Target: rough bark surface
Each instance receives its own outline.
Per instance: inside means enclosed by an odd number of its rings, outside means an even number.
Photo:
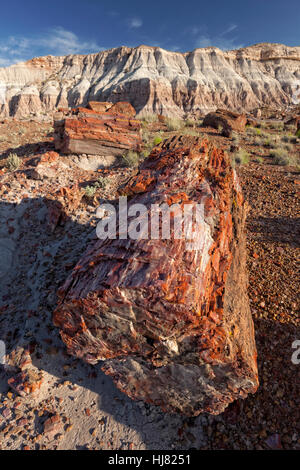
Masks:
[[[151,204],[204,204],[204,214],[202,219],[193,224],[199,249],[188,249],[187,239],[174,239],[174,226],[171,232],[171,239],[126,239],[98,240],[91,244],[59,292],[60,302],[54,314],[54,323],[58,326],[69,353],[94,364],[101,360],[105,361],[101,366],[105,373],[111,376],[118,387],[131,397],[160,406],[163,410],[194,416],[204,412],[219,414],[234,400],[255,392],[258,385],[254,331],[247,294],[246,256],[244,227],[246,210],[240,187],[227,155],[206,140],[184,136],[168,140],[156,147],[140,167],[138,172],[120,192],[130,198],[128,205],[142,203],[150,210]]]
[[[97,155],[101,155],[105,156],[110,155],[118,156],[129,150],[140,151],[142,144],[142,139],[140,133],[141,125],[140,121],[129,118],[124,115],[107,112],[98,112],[91,109],[79,108],[71,110],[71,114],[63,119],[54,120],[55,140],[55,145],[56,149],[63,153],[71,153]]]

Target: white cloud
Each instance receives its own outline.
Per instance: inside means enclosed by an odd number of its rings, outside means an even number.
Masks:
[[[231,32],[237,28],[237,25],[236,24],[232,24],[222,33],[220,34],[223,36]]]
[[[36,56],[47,55],[56,55],[83,54],[97,52],[104,49],[93,41],[82,41],[76,34],[61,27],[51,28],[46,34],[40,36],[28,37],[11,36],[3,43],[0,42],[0,66],[7,66],[17,62],[24,61]]]
[[[195,47],[199,48],[212,47],[217,47],[223,50],[227,50],[238,49],[244,47],[244,45],[238,42],[236,37],[229,38],[231,37],[224,37],[233,31],[237,29],[237,25],[231,24],[224,31],[219,34],[215,36],[207,35],[209,34],[204,34],[198,37],[195,43]]]
[[[143,24],[143,23],[142,19],[137,17],[134,17],[129,20],[129,27],[132,28],[140,28]]]

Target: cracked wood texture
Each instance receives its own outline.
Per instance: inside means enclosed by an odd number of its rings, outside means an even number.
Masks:
[[[128,196],[128,209],[135,203],[142,203],[150,210],[151,204],[204,204],[204,218],[192,223],[201,249],[187,250],[186,239],[174,239],[174,225],[171,231],[171,239],[128,239],[96,240],[89,247],[59,291],[59,304],[54,314],[54,322],[60,329],[61,336],[71,354],[93,364],[101,360],[101,368],[112,377],[118,388],[134,399],[142,400],[160,406],[165,412],[177,412],[192,416],[205,412],[219,414],[233,401],[256,391],[258,384],[254,331],[247,293],[246,255],[244,230],[246,207],[236,175],[226,154],[206,140],[194,137],[180,136],[168,140],[155,147],[150,155],[141,165],[137,173],[121,190],[121,194]]]
[[[142,140],[140,132],[141,128],[141,122],[123,114],[118,114],[112,110],[112,112],[98,112],[90,109],[82,108],[74,108],[71,115],[59,120],[54,120],[55,140],[55,147],[63,153],[84,154],[110,156],[120,156],[129,150],[140,151],[142,147]],[[127,111],[126,103],[121,103],[120,108],[113,108],[116,110],[122,110]],[[128,102],[129,114],[130,109],[135,114],[132,106]]]

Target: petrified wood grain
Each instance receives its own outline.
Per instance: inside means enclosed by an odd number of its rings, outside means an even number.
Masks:
[[[128,150],[141,151],[142,141],[140,133],[141,125],[140,121],[132,119],[122,115],[112,114],[105,112],[98,112],[93,110],[82,108],[72,109],[72,115],[60,120],[54,121],[55,139],[55,147],[63,153],[71,153],[97,155],[121,155]]]
[[[204,217],[194,225],[199,250],[188,250],[185,238],[175,240],[173,226],[171,239],[128,239],[98,240],[91,244],[59,292],[60,302],[54,314],[54,323],[58,326],[69,353],[94,364],[101,360],[105,361],[101,366],[105,373],[111,375],[117,386],[132,398],[158,405],[164,410],[194,416],[202,412],[219,414],[234,400],[255,392],[258,385],[254,332],[247,294],[246,256],[244,227],[246,208],[238,181],[227,155],[206,140],[182,136],[161,143],[141,165],[138,172],[120,192],[129,197],[128,207],[140,202],[150,210],[151,204],[204,204]]]

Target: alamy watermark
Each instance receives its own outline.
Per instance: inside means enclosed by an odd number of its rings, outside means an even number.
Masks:
[[[184,204],[176,204],[168,205],[167,203],[157,204],[151,204],[150,208],[145,205],[140,203],[132,204],[128,207],[127,202],[127,196],[119,197],[118,206],[118,212],[113,204],[106,203],[99,206],[96,212],[96,217],[100,219],[97,225],[96,232],[99,239],[130,239],[135,240],[148,239],[155,240],[159,239],[166,240],[184,240],[187,251],[201,250],[205,255],[213,241],[211,235],[211,229],[204,216],[204,204],[192,202]]]
[[[0,365],[4,365],[5,364],[6,354],[6,346],[4,341],[0,340]]]
[[[292,355],[291,360],[293,364],[298,365],[300,364],[300,340],[295,340],[292,344],[292,348],[295,349],[295,350]]]

